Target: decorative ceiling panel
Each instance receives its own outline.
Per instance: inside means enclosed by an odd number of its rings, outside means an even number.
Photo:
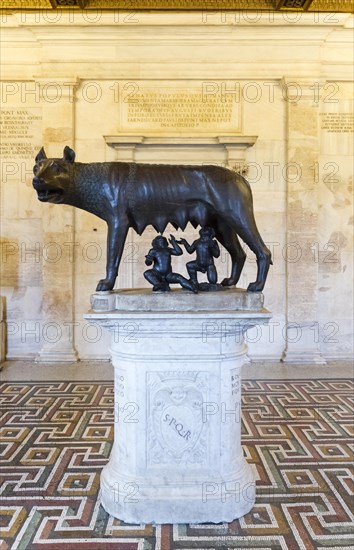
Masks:
[[[278,9],[302,10],[306,10],[308,9],[310,5],[312,0],[278,0],[276,3],[275,7],[278,11]]]
[[[62,7],[69,8],[67,7],[73,8],[71,7],[83,9],[87,6],[88,2],[88,0],[50,0],[50,2],[53,8],[64,8]]]

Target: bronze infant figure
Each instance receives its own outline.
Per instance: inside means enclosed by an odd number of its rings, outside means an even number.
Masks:
[[[196,260],[188,262],[186,266],[190,279],[194,285],[198,285],[197,272],[207,273],[208,280],[211,285],[215,285],[217,282],[217,272],[214,263],[214,258],[218,258],[220,255],[220,250],[217,242],[214,238],[216,233],[212,227],[202,227],[199,232],[200,238],[194,241],[191,245],[183,238],[176,242],[183,245],[189,254],[196,252]]]
[[[249,184],[240,174],[216,165],[170,165],[127,162],[75,163],[75,152],[66,145],[62,158],[47,158],[43,147],[35,158],[33,185],[40,201],[74,206],[92,213],[106,221],[108,227],[106,277],[98,282],[97,291],[113,290],[128,230],[131,226],[139,235],[151,224],[159,233],[163,233],[168,223],[183,230],[189,221],[193,226],[209,226],[214,229],[216,238],[230,254],[232,262],[230,277],[224,279],[221,285],[228,286],[237,285],[246,257],[239,241],[239,236],[257,256],[257,277],[255,282],[250,283],[247,290],[254,292],[263,290],[271,260],[271,253],[264,243],[258,231],[254,217],[252,193]]]
[[[167,239],[163,235],[159,235],[153,239],[151,248],[145,258],[145,264],[149,266],[154,265],[151,269],[145,271],[144,274],[145,279],[153,285],[153,291],[170,291],[170,283],[179,283],[183,288],[191,291],[197,294],[197,285],[187,279],[180,274],[172,272],[171,256],[179,256],[184,253],[177,243],[175,237],[171,234],[169,241],[173,248],[169,248]]]

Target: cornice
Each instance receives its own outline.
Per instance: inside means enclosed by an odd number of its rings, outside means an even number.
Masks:
[[[234,11],[223,15],[216,11],[206,15],[201,12],[170,12],[166,11],[144,12],[100,12],[93,16],[91,12],[78,11],[74,12],[60,11],[50,12],[23,12],[3,13],[1,19],[2,28],[17,27],[35,29],[49,29],[65,27],[86,29],[87,32],[98,32],[103,26],[128,31],[134,29],[166,27],[175,27],[183,33],[187,29],[192,30],[196,28],[203,29],[209,29],[213,28],[222,29],[242,28],[246,29],[263,27],[275,29],[279,27],[293,29],[301,26],[316,28],[322,27],[326,28],[349,27],[353,25],[353,16],[347,13],[332,13],[332,14],[304,12],[297,13],[269,12],[259,12],[257,18],[250,19],[249,15]]]
[[[350,12],[353,8],[351,0],[342,0],[339,2],[335,0],[226,0],[219,0],[217,4],[217,9],[222,10],[257,10],[304,12],[313,11],[344,12],[342,11]],[[115,10],[130,9],[132,5],[131,0],[37,0],[33,1],[21,0],[1,0],[1,5],[2,9],[19,10],[23,9],[30,10],[44,10],[63,11],[70,10],[74,11],[107,10]],[[134,5],[134,9],[139,10],[196,10],[211,11],[215,10],[215,3],[202,0],[135,0]]]

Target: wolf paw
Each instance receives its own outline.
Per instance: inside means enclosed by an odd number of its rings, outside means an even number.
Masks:
[[[108,278],[100,280],[96,288],[96,292],[107,291],[108,291],[112,290],[114,286],[115,280],[107,279]]]
[[[248,286],[247,291],[250,292],[260,292],[262,291],[264,286],[264,282],[256,282],[258,281],[251,283]]]
[[[237,283],[236,282],[234,279],[230,278],[224,278],[222,282],[221,283],[222,286],[233,286]]]

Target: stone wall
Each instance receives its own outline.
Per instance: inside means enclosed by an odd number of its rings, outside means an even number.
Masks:
[[[8,358],[35,356],[43,361],[101,357],[105,336],[82,320],[91,295],[105,270],[105,223],[89,214],[69,207],[39,203],[31,186],[33,158],[43,144],[48,156],[61,156],[65,144],[74,147],[78,161],[133,160],[144,162],[218,163],[246,173],[252,187],[257,222],[262,236],[273,252],[273,262],[265,290],[266,307],[274,313],[270,326],[249,330],[250,354],[254,359],[318,362],[352,356],[353,253],[352,174],[353,127],[350,14],[294,14],[294,22],[283,14],[264,14],[253,21],[227,13],[134,13],[76,13],[19,12],[3,16],[1,105],[2,155],[1,294],[7,297]],[[130,232],[117,287],[146,286],[142,275],[143,261],[155,232],[149,228],[141,238]],[[256,267],[254,255],[249,251],[240,287],[254,280]],[[228,256],[223,252],[217,266],[221,277],[228,272]],[[184,231],[190,240],[198,233],[189,227]]]

